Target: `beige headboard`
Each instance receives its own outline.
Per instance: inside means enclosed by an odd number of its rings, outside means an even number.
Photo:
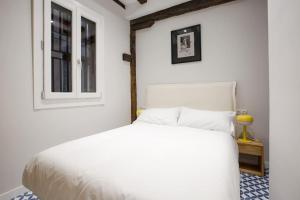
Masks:
[[[197,109],[209,110],[230,111],[236,111],[236,81],[230,82],[213,82],[205,83],[183,84],[173,84],[151,85],[147,87],[146,96],[146,108],[163,107],[170,107],[185,106]]]

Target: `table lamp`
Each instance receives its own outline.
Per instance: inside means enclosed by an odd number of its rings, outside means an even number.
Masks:
[[[138,108],[136,112],[137,117],[139,117],[139,115],[146,109],[140,108]]]
[[[247,114],[240,114],[242,115],[237,115],[236,119],[238,123],[239,124],[243,126],[242,137],[242,138],[238,139],[242,142],[249,142],[249,140],[247,138],[248,133],[247,128],[247,126],[251,125],[253,123],[254,119],[251,115]]]

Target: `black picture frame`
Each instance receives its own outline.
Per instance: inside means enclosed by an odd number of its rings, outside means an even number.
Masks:
[[[190,62],[201,61],[202,57],[201,52],[201,25],[199,24],[197,25],[196,25],[180,29],[171,31],[171,38],[172,64],[176,64]]]

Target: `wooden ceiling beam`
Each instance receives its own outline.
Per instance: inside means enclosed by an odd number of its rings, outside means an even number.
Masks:
[[[117,0],[112,0],[124,9],[126,9],[125,3],[124,5],[121,1]]]
[[[151,20],[153,21],[150,20],[148,21],[147,21],[143,23],[139,24],[135,24],[134,26],[131,26],[131,29],[135,31],[143,29],[152,27],[154,25],[155,21]]]
[[[147,0],[139,0],[137,1],[141,4],[147,3]]]
[[[235,0],[193,0],[174,6],[170,7],[166,9],[159,11],[153,13],[130,21],[130,24],[133,28],[135,30],[143,29],[143,25],[141,24],[153,22],[161,20],[172,17],[199,10],[218,5],[226,3],[233,1],[237,1]],[[134,28],[137,27],[137,26],[142,28]]]

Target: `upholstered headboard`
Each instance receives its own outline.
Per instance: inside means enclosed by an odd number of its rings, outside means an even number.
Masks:
[[[217,82],[205,83],[183,84],[173,84],[151,85],[147,87],[146,96],[146,108],[163,107],[170,107],[185,106],[198,109],[208,110],[231,111],[236,111],[236,82]]]

